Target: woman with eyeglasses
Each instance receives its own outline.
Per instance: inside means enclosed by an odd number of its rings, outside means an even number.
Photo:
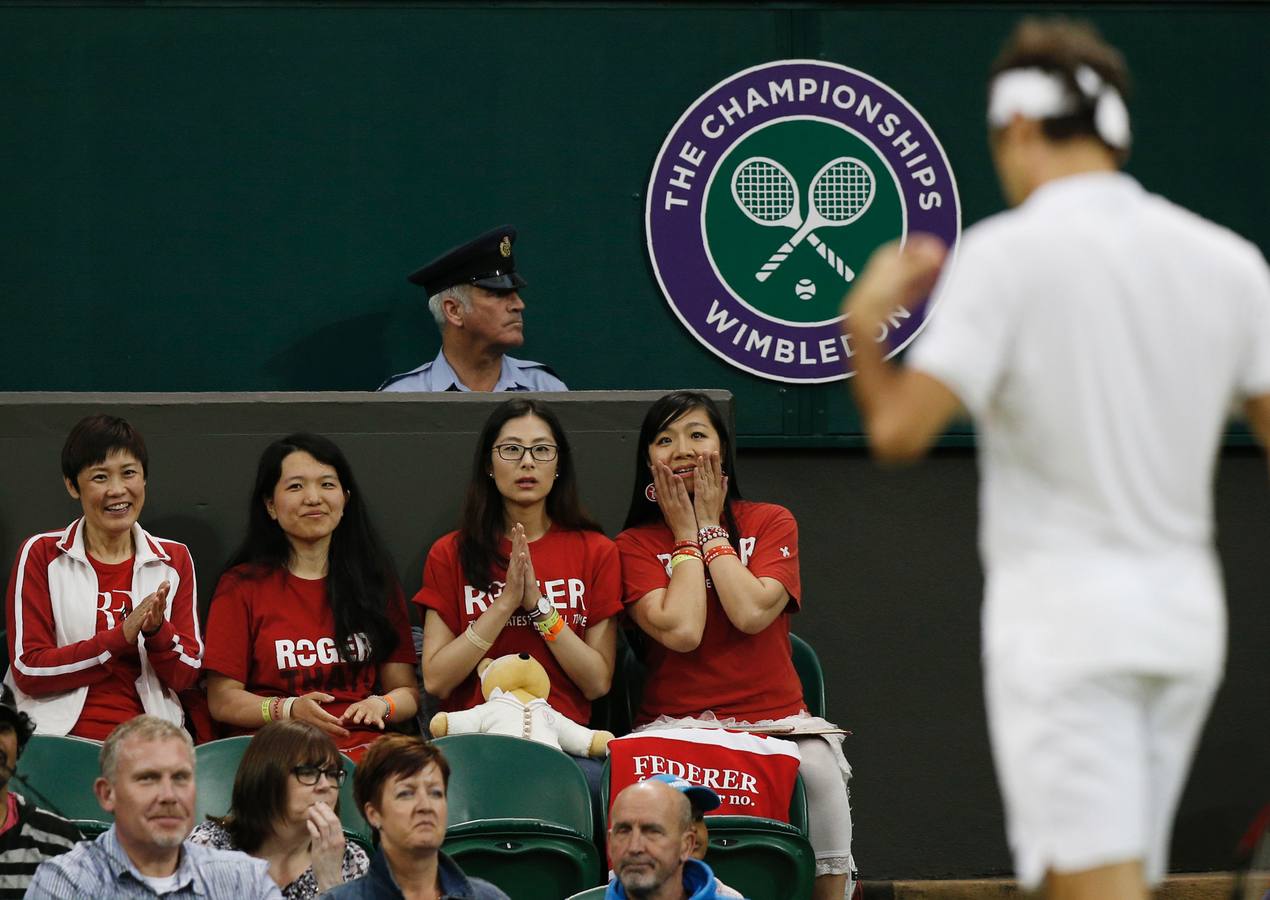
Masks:
[[[404,600],[392,564],[371,526],[369,514],[346,457],[332,441],[314,434],[295,433],[270,444],[262,454],[250,500],[247,535],[219,581],[209,612],[204,668],[208,670],[208,704],[212,717],[233,734],[248,734],[275,720],[292,718],[305,720],[332,736],[340,750],[356,760],[389,724],[413,720],[418,702],[415,651]]]
[[[466,709],[484,702],[475,670],[481,658],[526,652],[547,669],[552,689],[547,701],[558,712],[583,725],[589,721],[591,701],[608,692],[615,662],[616,630],[612,617],[621,609],[620,569],[615,546],[580,507],[569,442],[553,410],[539,399],[513,399],[496,406],[479,434],[459,530],[441,537],[432,547],[424,567],[423,586],[413,600],[425,608],[422,665],[424,686],[450,711]],[[598,780],[598,765],[583,769]]]
[[[225,850],[239,850],[268,862],[270,875],[288,900],[309,900],[339,885],[364,875],[369,867],[368,854],[354,843],[346,842],[337,812],[339,791],[346,775],[338,750],[328,734],[305,722],[295,720],[272,723],[260,729],[250,741],[241,759],[233,785],[230,810],[223,817],[210,817],[194,829],[188,840]]]

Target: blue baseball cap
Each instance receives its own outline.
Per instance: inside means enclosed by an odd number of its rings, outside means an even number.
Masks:
[[[684,794],[689,800],[695,813],[703,813],[711,811],[721,806],[721,800],[715,791],[707,787],[694,784],[680,777],[671,774],[663,773],[650,776],[647,780],[656,780],[662,782]]]

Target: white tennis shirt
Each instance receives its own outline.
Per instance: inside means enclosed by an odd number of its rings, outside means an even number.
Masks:
[[[1122,173],[1094,173],[1058,179],[1036,190],[1023,205],[968,228],[955,265],[937,288],[934,316],[908,356],[908,364],[948,385],[972,414],[979,432],[981,549],[988,578],[985,614],[985,651],[1025,653],[1052,667],[1142,666],[1173,671],[1220,664],[1224,651],[1224,601],[1212,543],[1212,481],[1217,450],[1233,402],[1270,392],[1270,271],[1256,245],[1153,194]]]

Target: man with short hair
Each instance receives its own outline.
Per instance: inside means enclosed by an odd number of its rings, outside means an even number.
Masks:
[[[269,875],[267,862],[239,852],[218,850],[185,841],[192,828],[196,793],[193,746],[189,735],[177,725],[155,716],[140,715],[116,727],[102,745],[99,777],[92,787],[103,810],[114,815],[114,825],[95,840],[79,843],[72,851],[40,864],[26,896],[35,900],[79,900],[83,898],[200,898],[204,900],[282,900],[280,891]]]
[[[1052,898],[1142,898],[1164,875],[1172,821],[1185,777],[1223,668],[1226,638],[1223,587],[1213,543],[1212,480],[1228,410],[1239,401],[1262,444],[1270,442],[1270,272],[1257,246],[1152,194],[1118,169],[1127,156],[1131,133],[1124,98],[1128,74],[1120,54],[1087,25],[1061,19],[1023,21],[992,68],[988,113],[992,155],[1010,210],[969,228],[936,296],[939,306],[902,368],[888,363],[877,339],[896,304],[914,305],[926,296],[944,264],[944,248],[930,236],[910,235],[905,249],[882,247],[858,278],[844,305],[844,327],[855,349],[853,389],[874,451],[882,459],[910,460],[923,454],[962,405],[976,421],[981,472],[981,548],[986,573],[983,653],[990,732],[1017,875],[1026,888],[1043,882]]]
[[[707,900],[718,897],[714,875],[708,865],[692,856],[695,843],[692,808],[686,794],[662,780],[651,778],[628,786],[619,793],[613,804],[608,834],[608,849],[615,873],[605,894],[607,900]]]
[[[528,285],[517,271],[512,249],[517,229],[505,224],[450,250],[407,277],[410,282],[423,286],[429,296],[429,308],[442,333],[442,348],[434,360],[408,372],[391,377],[378,390],[390,392],[433,391],[567,391],[565,384],[544,364],[509,357],[505,352],[524,343],[524,302],[518,291]]]
[[[10,779],[14,777],[18,761],[35,729],[29,717],[17,709],[10,689],[5,685],[0,692],[0,900],[23,897],[37,867],[42,861],[67,852],[83,837],[71,822],[28,801],[9,787]]]

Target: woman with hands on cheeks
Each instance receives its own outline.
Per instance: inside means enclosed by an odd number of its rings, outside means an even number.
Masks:
[[[569,442],[553,411],[541,400],[513,399],[496,406],[479,435],[459,530],[443,536],[431,548],[424,569],[423,586],[413,600],[425,608],[422,666],[424,684],[448,712],[470,708],[484,701],[474,670],[481,659],[526,651],[545,667],[552,685],[548,703],[559,713],[585,726],[590,718],[590,701],[608,692],[615,664],[616,630],[611,617],[621,610],[620,570],[615,546],[580,507]],[[601,764],[594,760],[578,761],[597,789]]]
[[[208,703],[212,717],[237,734],[250,733],[272,721],[292,718],[306,720],[331,736],[342,751],[356,760],[390,723],[410,720],[417,712],[418,696],[414,651],[404,600],[388,557],[379,542],[346,458],[332,442],[319,435],[296,433],[274,442],[262,453],[250,501],[247,536],[217,585],[208,620]]]
[[[798,744],[807,797],[810,841],[816,856],[815,900],[849,897],[853,868],[847,782],[851,771],[841,751],[842,733],[829,723],[806,712],[801,686],[792,662],[789,618],[801,605],[797,523],[790,512],[780,505],[743,501],[738,487],[732,437],[718,408],[707,394],[682,390],[658,399],[646,414],[636,446],[635,477],[625,530],[616,538],[622,561],[624,604],[639,628],[652,638],[645,658],[648,672],[636,725],[649,728],[769,725],[788,730]]]
[[[330,736],[304,721],[275,722],[261,728],[250,741],[239,764],[232,791],[231,808],[224,817],[212,817],[195,828],[188,840],[224,850],[239,850],[268,862],[271,879],[278,884],[285,900],[310,900],[338,885],[361,876],[369,869],[369,857],[358,845],[346,841],[337,811],[340,787],[346,775],[340,755]]]

